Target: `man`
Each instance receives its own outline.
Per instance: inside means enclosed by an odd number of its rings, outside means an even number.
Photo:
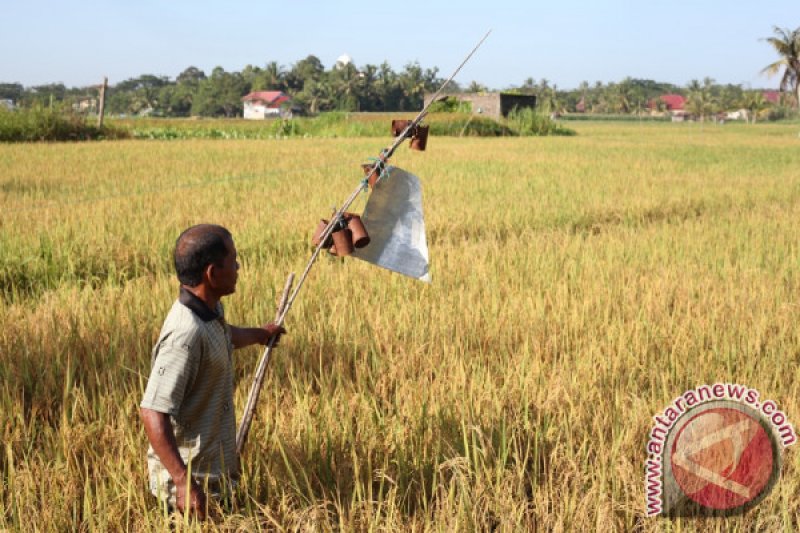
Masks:
[[[203,224],[188,228],[177,239],[174,257],[176,272],[181,285],[178,299],[171,308],[152,353],[151,372],[140,408],[140,412],[149,442],[148,463],[151,491],[166,507],[182,511],[187,510],[201,519],[206,518],[208,494],[217,499],[227,496],[238,481],[239,467],[235,449],[236,424],[233,406],[233,349],[256,344],[266,344],[272,336],[286,333],[283,328],[271,323],[262,327],[242,328],[226,324],[221,298],[234,292],[238,276],[237,252],[230,232],[222,226]]]

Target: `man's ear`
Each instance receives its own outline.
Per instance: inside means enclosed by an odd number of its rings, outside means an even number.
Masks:
[[[212,263],[207,266],[204,272],[204,278],[207,283],[212,286],[214,285],[214,278],[216,266]]]

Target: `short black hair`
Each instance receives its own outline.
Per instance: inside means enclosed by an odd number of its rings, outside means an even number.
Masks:
[[[174,262],[177,276],[181,284],[194,288],[202,282],[203,274],[210,264],[219,265],[229,252],[227,242],[232,239],[231,233],[222,226],[210,224],[199,224],[191,227],[182,232],[176,242],[174,254]]]

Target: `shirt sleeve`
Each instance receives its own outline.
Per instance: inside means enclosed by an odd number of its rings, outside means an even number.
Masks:
[[[191,389],[198,368],[200,356],[200,350],[177,340],[169,341],[159,347],[155,356],[146,388],[140,407],[168,414],[177,419],[186,393]]]

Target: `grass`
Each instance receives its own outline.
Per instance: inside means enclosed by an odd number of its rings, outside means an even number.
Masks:
[[[31,108],[9,110],[4,107],[0,108],[0,142],[72,141],[128,138],[127,132],[117,128],[107,126],[99,127],[90,122],[87,118],[62,105],[47,107],[38,105]]]
[[[116,119],[110,122],[124,130],[129,130],[133,138],[158,140],[215,139],[241,139],[336,138],[371,137],[386,138],[389,133],[391,120],[398,117],[398,113],[361,113],[327,112],[313,118],[303,117],[286,120],[277,119],[260,121],[237,119]],[[467,113],[430,113],[423,122],[430,125],[430,134],[439,136],[480,137],[547,135],[566,135],[575,134],[571,130],[557,125],[547,117],[527,111],[519,120],[513,117],[500,121]],[[416,112],[400,113],[410,120],[416,116]]]
[[[577,137],[509,138],[430,138],[426,153],[399,149],[393,162],[422,177],[433,283],[421,284],[352,260],[321,259],[287,320],[288,332],[270,367],[243,461],[242,507],[209,529],[422,530],[497,530],[736,531],[797,529],[799,511],[798,454],[788,449],[781,479],[772,494],[742,518],[670,521],[644,518],[644,451],[652,417],[685,389],[719,381],[741,382],[774,399],[794,423],[800,421],[799,273],[800,155],[796,125],[627,124],[580,122]],[[269,320],[286,275],[305,265],[316,220],[347,195],[361,178],[359,163],[380,150],[389,138],[127,141],[81,144],[0,145],[0,401],[3,448],[0,452],[0,530],[164,530],[166,524],[147,494],[144,434],[137,415],[154,339],[178,289],[168,261],[174,239],[185,226],[206,220],[231,228],[243,261],[237,293],[227,299],[227,316],[238,325]],[[241,414],[259,350],[237,351],[236,411]]]
[[[386,137],[392,119],[398,115],[386,113],[360,113],[328,112],[312,118],[277,119],[263,120],[183,118],[109,118],[102,129],[90,124],[88,118],[61,107],[50,108],[36,107],[30,109],[0,110],[0,142],[74,141],[123,139],[172,140],[206,139],[215,140],[280,140],[292,138],[327,138]],[[500,121],[467,113],[431,113],[425,119],[433,135],[444,136],[473,137],[573,135],[573,131],[557,124],[541,114],[527,110]],[[408,112],[409,120],[415,116],[417,112]]]

